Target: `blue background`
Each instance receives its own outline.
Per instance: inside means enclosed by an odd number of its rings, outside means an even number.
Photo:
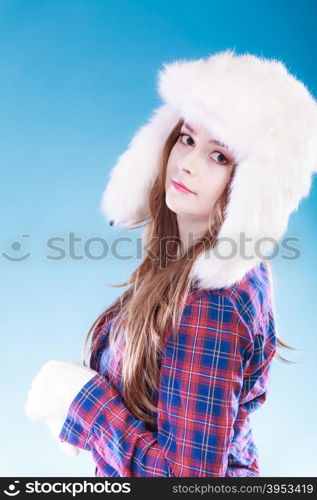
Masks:
[[[0,1],[0,67],[1,243],[0,254],[1,278],[1,337],[2,427],[0,472],[2,476],[94,476],[95,467],[89,452],[81,452],[78,457],[69,457],[62,452],[43,422],[34,423],[24,415],[24,405],[32,380],[44,363],[51,359],[80,361],[84,337],[95,319],[123,289],[109,288],[106,283],[123,283],[136,267],[136,256],[120,261],[110,256],[94,259],[83,253],[84,244],[91,238],[100,237],[109,243],[119,236],[132,238],[132,244],[122,243],[122,251],[129,253],[139,233],[110,228],[98,209],[108,173],[138,127],[146,121],[150,113],[160,102],[155,90],[156,74],[163,63],[179,58],[198,58],[229,48],[262,56],[280,58],[293,73],[305,83],[313,94],[317,95],[316,38],[317,3],[313,0],[289,1],[165,1],[89,0]],[[267,401],[252,417],[254,435],[259,451],[263,476],[315,476],[317,471],[317,388],[317,359],[315,262],[317,188],[315,178],[310,195],[290,218],[287,236],[300,238],[301,259],[293,261],[277,258],[273,262],[278,327],[283,340],[300,350],[293,352],[280,350],[281,354],[294,361],[294,365],[285,365],[274,359],[270,394]],[[65,238],[59,244],[65,251],[64,259],[50,260],[47,255],[58,256],[57,252],[48,249],[47,240],[53,237]],[[77,260],[68,253],[69,233],[81,239],[76,245]],[[96,242],[89,247],[92,255],[99,256],[102,248]],[[18,260],[29,252],[29,257]]]

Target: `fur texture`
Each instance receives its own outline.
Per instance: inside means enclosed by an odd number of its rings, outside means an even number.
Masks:
[[[289,216],[297,208],[301,199],[309,194],[313,173],[317,171],[317,103],[304,84],[289,73],[282,61],[265,59],[249,54],[236,55],[233,50],[228,50],[197,60],[180,60],[164,65],[158,74],[157,90],[163,102],[153,113],[146,124],[136,132],[126,150],[119,158],[109,175],[108,183],[102,197],[101,208],[104,215],[116,225],[126,228],[133,226],[138,217],[146,217],[148,210],[148,195],[157,174],[159,154],[167,137],[180,118],[208,128],[214,137],[228,145],[238,163],[229,198],[225,220],[220,231],[216,247],[197,258],[192,267],[192,279],[199,288],[216,288],[227,287],[239,281],[273,249],[270,238],[278,242],[286,231]],[[241,233],[246,240],[244,256],[241,252]],[[261,255],[255,248],[261,238],[265,238],[260,247]]]

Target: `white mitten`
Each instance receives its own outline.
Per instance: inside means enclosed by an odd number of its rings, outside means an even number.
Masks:
[[[25,409],[27,415],[31,420],[36,421],[41,419],[58,420],[65,420],[70,406],[75,397],[85,384],[98,373],[75,362],[70,361],[66,362],[52,360],[45,364],[33,380],[31,389],[28,394],[28,397]]]
[[[45,364],[33,380],[31,389],[28,393],[25,409],[26,414],[31,420],[36,421],[44,418],[54,437],[58,438],[59,433],[66,418],[71,404],[78,393],[85,384],[98,373],[98,372],[72,361],[65,362],[52,360]],[[69,445],[61,447],[65,452],[74,455],[76,450],[78,455],[78,449],[67,443],[60,442],[61,445]]]
[[[79,455],[80,449],[73,445],[69,443],[60,441],[59,439],[59,435],[63,425],[64,421],[54,420],[45,420],[45,422],[50,430],[54,438],[57,440],[60,447],[64,453],[71,456],[75,456]]]

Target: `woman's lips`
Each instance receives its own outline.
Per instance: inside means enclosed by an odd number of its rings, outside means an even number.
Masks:
[[[192,194],[196,194],[195,193],[189,190],[176,182],[172,180],[171,183],[172,181],[172,186],[177,190],[181,192]]]

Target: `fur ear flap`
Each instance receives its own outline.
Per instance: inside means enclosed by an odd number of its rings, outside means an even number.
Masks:
[[[159,160],[162,148],[169,134],[179,119],[179,115],[167,105],[163,105],[155,110],[146,124],[137,131],[130,142],[126,151],[120,155],[115,165],[109,174],[107,186],[103,194],[100,208],[105,217],[111,221],[111,225],[120,226],[127,229],[134,225],[139,220],[143,220],[147,217],[148,209],[148,194],[157,176]]]
[[[243,168],[237,168],[231,184],[231,191],[229,195],[225,218],[220,230],[215,247],[199,256],[193,265],[192,276],[196,283],[196,288],[220,288],[229,286],[241,280],[250,269],[260,263],[265,257],[273,252],[278,241],[287,228],[288,212],[285,208],[285,200],[281,193],[280,186],[277,180],[271,177],[264,158],[261,163],[259,159],[251,154],[243,163]],[[257,169],[253,169],[256,163]],[[267,187],[263,191],[263,186]]]

